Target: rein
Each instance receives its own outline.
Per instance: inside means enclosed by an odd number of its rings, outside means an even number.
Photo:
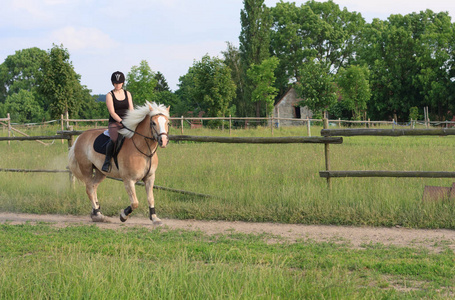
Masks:
[[[149,174],[151,168],[153,155],[155,154],[158,148],[159,144],[158,139],[163,135],[168,136],[168,132],[164,132],[160,134],[155,129],[152,124],[152,119],[150,119],[150,128],[152,133],[152,137],[149,137],[139,133],[135,130],[134,131],[122,124],[124,128],[128,130],[129,131],[134,133],[133,137],[131,138],[133,143],[135,147],[140,153],[149,158],[149,166],[148,170],[146,174]],[[142,150],[138,148],[133,138],[136,134],[143,137],[146,142],[150,154],[145,154]],[[148,141],[151,140],[157,142],[155,149],[152,151],[151,147]],[[155,137],[155,133],[157,137],[156,139]],[[163,114],[159,114],[157,115],[161,115]]]

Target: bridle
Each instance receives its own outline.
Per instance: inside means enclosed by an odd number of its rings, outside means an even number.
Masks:
[[[146,174],[150,172],[152,162],[152,158],[153,156],[156,152],[158,148],[160,139],[164,136],[168,137],[168,135],[169,131],[158,133],[158,132],[154,126],[157,124],[152,120],[152,117],[150,117],[150,130],[151,128],[152,137],[147,136],[137,132],[136,130],[133,131],[122,124],[124,128],[128,130],[129,131],[134,133],[133,137],[131,139],[137,151],[139,152],[148,158],[149,158],[149,166],[148,170]],[[133,138],[136,134],[144,138],[144,140],[145,140],[150,154],[147,154],[142,151],[136,144]],[[149,140],[157,142],[155,149],[152,151],[151,145],[149,144]],[[167,117],[163,114],[159,114],[152,116],[162,116]]]
[[[152,133],[152,137],[151,139],[159,143],[162,138],[162,136],[164,136],[168,137],[169,130],[169,126],[168,128],[168,131],[160,133],[158,133],[158,132],[154,126],[155,125],[156,125],[154,121],[153,121],[151,116],[150,123],[150,128]],[[167,118],[165,115],[161,114],[158,114],[154,116],[163,116]],[[156,135],[156,139],[155,137]]]

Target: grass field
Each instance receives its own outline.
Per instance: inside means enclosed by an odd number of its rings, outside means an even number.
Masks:
[[[451,186],[453,179],[389,178],[332,178],[332,191],[328,191],[325,179],[319,177],[319,171],[324,169],[324,147],[320,144],[290,144],[270,145],[197,143],[187,142],[182,143],[171,143],[168,148],[158,150],[160,161],[156,179],[156,185],[213,195],[213,198],[204,198],[163,191],[155,191],[157,212],[162,217],[223,220],[264,221],[287,223],[383,226],[400,226],[418,228],[444,228],[455,229],[455,206],[453,201],[422,202],[424,185]],[[441,137],[345,137],[342,145],[331,145],[331,169],[336,170],[395,170],[454,171],[453,151],[455,136]],[[74,190],[70,188],[68,177],[64,174],[27,174],[2,172],[0,176],[0,210],[6,211],[36,213],[87,214],[91,210],[83,185],[78,184]],[[0,168],[51,169],[65,169],[67,165],[67,145],[57,140],[50,147],[29,141],[24,142],[0,143]],[[116,215],[119,210],[130,204],[122,183],[106,180],[99,187],[99,197],[103,212],[107,215]],[[233,131],[233,136],[270,136],[270,128]],[[306,128],[275,129],[274,136],[306,135]],[[184,133],[198,135],[228,135],[227,131],[202,129]],[[138,186],[140,206],[135,214],[148,214],[143,188]],[[34,135],[56,133],[56,128],[47,128],[48,132],[39,132]],[[317,135],[319,129],[313,126],[313,135]]]
[[[31,225],[18,225],[0,224],[0,269],[0,299],[270,299],[452,299],[455,295],[455,259],[453,251],[447,250],[440,253],[431,253],[425,250],[390,247],[368,244],[361,249],[353,249],[343,242],[317,243],[309,241],[296,243],[266,243],[263,236],[234,234],[207,236],[199,232],[155,230],[151,231],[141,228],[118,230],[102,230],[95,226],[78,226],[59,228],[45,224]]]
[[[46,224],[13,225],[0,223],[0,299],[232,299],[452,299],[455,295],[455,253],[448,247],[439,244],[440,252],[430,252],[426,249],[385,246],[381,244],[365,244],[360,249],[354,248],[346,241],[321,242],[301,241],[293,244],[274,236],[276,243],[269,243],[264,235],[223,234],[211,236],[198,232],[167,230],[163,228],[151,231],[143,228],[104,230],[94,226],[73,226],[61,228]],[[210,199],[155,190],[157,212],[160,217],[280,222],[285,223],[385,226],[399,225],[416,228],[455,228],[455,210],[453,201],[421,202],[424,185],[451,186],[452,179],[364,178],[333,179],[332,190],[328,192],[325,179],[320,178],[318,172],[324,169],[324,145],[259,145],[203,144],[187,142],[170,144],[168,148],[159,150],[160,163],[157,173],[156,185],[213,195]],[[455,137],[357,137],[344,139],[343,145],[331,145],[332,170],[400,170],[453,171],[452,151]],[[78,183],[73,191],[66,174],[29,174],[0,172],[0,211],[36,213],[88,215],[91,208],[82,185]],[[67,164],[67,145],[57,140],[51,145],[44,146],[35,142],[0,142],[0,168],[35,169],[65,169]],[[121,182],[106,180],[99,187],[99,197],[104,214],[113,216],[128,205],[128,198]],[[233,136],[271,136],[268,128],[234,131]],[[275,130],[275,136],[306,135],[306,127]],[[140,206],[134,215],[148,215],[144,189],[138,186]],[[227,131],[195,130],[184,134],[205,135],[228,135]],[[48,127],[28,133],[34,135],[53,135],[59,128]],[[313,135],[318,135],[318,128],[313,128]]]

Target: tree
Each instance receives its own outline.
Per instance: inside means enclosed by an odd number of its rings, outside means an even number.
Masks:
[[[9,55],[0,66],[0,103],[4,103],[8,96],[17,93],[22,90],[33,92],[35,100],[41,101],[40,96],[36,88],[43,76],[43,63],[47,56],[47,52],[35,47],[16,51],[14,55]]]
[[[24,89],[18,92],[8,96],[5,102],[6,111],[10,113],[11,119],[14,122],[21,122],[19,123],[28,122],[40,122],[44,115],[43,111],[39,103],[35,99],[33,93]]]
[[[51,114],[51,117],[58,118],[67,111],[74,116],[78,116],[80,105],[82,99],[79,97],[83,88],[80,83],[80,76],[75,72],[71,62],[69,61],[70,55],[67,49],[63,48],[63,45],[59,46],[55,45],[48,51],[48,55],[44,61],[43,68],[43,78],[40,85],[40,92],[45,98]]]
[[[175,112],[180,116],[183,115],[189,111],[199,111],[204,110],[200,106],[195,100],[193,95],[194,95],[195,84],[194,79],[194,68],[190,67],[187,73],[179,78],[178,88],[175,93],[179,100],[179,107],[175,110],[172,111]]]
[[[248,77],[252,82],[255,88],[252,92],[252,101],[255,103],[266,103],[266,113],[269,114],[273,111],[273,106],[275,98],[278,92],[278,89],[274,87],[275,80],[275,76],[274,72],[277,67],[279,63],[279,59],[275,57],[271,57],[264,60],[258,65],[252,64],[250,68],[247,72]]]
[[[279,90],[279,94],[282,95],[286,92],[290,84],[300,81],[301,77],[299,72],[302,65],[307,61],[309,57],[313,57],[316,55],[315,50],[310,47],[312,41],[310,35],[312,24],[317,23],[317,16],[313,13],[309,7],[304,5],[297,7],[295,3],[283,2],[279,2],[272,10],[273,22],[271,36],[271,50],[273,55],[279,58],[280,64],[276,71],[277,77],[276,83]]]
[[[156,74],[152,71],[146,60],[142,60],[138,66],[133,66],[130,71],[127,75],[126,80],[126,87],[132,95],[136,105],[141,105],[145,103],[145,101],[155,101],[155,90],[158,82],[156,78],[155,79]]]
[[[295,86],[296,91],[299,96],[304,99],[300,105],[301,106],[308,106],[309,109],[315,112],[321,111],[329,108],[333,104],[334,104],[337,98],[336,89],[333,79],[326,66],[315,59],[304,64],[299,72],[302,74],[302,80],[296,83]]]
[[[425,32],[419,38],[421,42],[416,45],[419,56],[415,59],[420,70],[416,77],[416,84],[421,85],[420,93],[423,97],[424,105],[432,108],[439,120],[445,119],[449,110],[455,111],[453,81],[454,75],[453,64],[455,57],[455,24],[452,23],[450,16],[446,13],[433,14],[430,10],[419,14],[419,18],[429,23],[426,28]]]
[[[368,80],[369,74],[368,68],[354,65],[352,65],[344,69],[343,67],[339,72],[337,78],[337,83],[341,92],[342,100],[345,104],[344,107],[351,110],[354,119],[360,120],[362,116],[362,112],[365,112],[367,108],[367,104],[371,96],[371,93]]]
[[[244,101],[243,105],[238,108],[240,115],[246,116],[251,114],[255,111],[257,117],[261,116],[261,101],[256,102],[254,106],[252,102],[252,93],[255,87],[247,75],[248,68],[253,64],[259,65],[265,59],[269,58],[270,38],[271,15],[269,10],[264,4],[264,0],[244,0],[244,7],[241,11],[241,33],[239,37],[240,45],[239,49],[241,61],[243,81],[243,93]]]
[[[235,111],[239,110],[243,112],[246,112],[246,107],[243,95],[244,95],[244,78],[242,74],[242,68],[240,54],[239,49],[235,47],[231,42],[227,42],[227,47],[226,51],[222,51],[224,58],[224,63],[230,68],[231,72],[231,77],[233,81],[236,86],[236,95],[232,102],[232,106]]]
[[[369,107],[369,115],[379,119],[391,118],[394,113],[400,120],[407,120],[412,107],[430,106],[442,119],[447,110],[455,108],[450,106],[453,99],[453,79],[454,41],[454,27],[447,13],[433,13],[430,9],[423,12],[404,15],[391,15],[387,21],[375,20],[364,28],[357,52],[357,60],[362,64],[368,65],[370,70],[370,81],[372,96]]]
[[[271,10],[273,15],[271,53],[280,59],[280,64],[277,70],[277,86],[280,91],[280,95],[286,92],[290,84],[304,79],[300,71],[303,65],[314,58],[324,65],[329,73],[336,74],[340,67],[346,66],[353,60],[355,53],[355,46],[360,38],[360,33],[365,21],[359,13],[349,12],[345,9],[340,10],[339,6],[332,1],[322,2],[310,1],[297,8],[296,3],[280,2]]]
[[[54,46],[46,52],[37,48],[31,48],[18,51],[13,55],[8,56],[6,60],[0,66],[0,102],[4,102],[10,96],[8,107],[3,106],[3,110],[14,109],[16,113],[20,113],[25,115],[15,118],[25,121],[36,121],[53,117],[59,118],[61,114],[68,110],[73,116],[77,117],[80,110],[81,103],[90,99],[90,90],[80,84],[80,76],[75,71],[69,59],[69,51],[61,46]],[[30,107],[36,111],[35,103],[39,106],[42,113],[40,117],[32,113]],[[23,109],[16,109],[16,104],[12,101],[17,101],[28,107]],[[31,92],[26,94],[19,92],[24,91]]]
[[[365,23],[365,21],[359,12],[349,12],[345,7],[342,11],[339,6],[331,0],[324,2],[320,2],[313,0],[306,3],[316,16],[318,21],[314,23],[310,30],[313,43],[309,46],[316,51],[316,58],[327,66],[332,74],[336,74],[340,68],[346,66],[354,59],[355,53],[355,46],[358,42],[360,38],[360,33]]]
[[[235,91],[236,87],[231,78],[231,70],[218,58],[213,58],[206,54],[201,60],[194,63],[192,68],[194,83],[194,88],[191,93],[196,102],[200,103],[207,111],[208,115],[219,117],[225,116],[231,103],[231,102],[235,95]]]
[[[109,114],[105,102],[101,102],[97,101],[99,96],[100,95],[95,95],[91,96],[88,91],[85,89],[81,92],[86,95],[81,95],[81,99],[85,99],[80,103],[81,107],[78,117],[82,119],[92,119],[109,118]]]
[[[155,91],[157,92],[170,91],[170,89],[166,80],[164,76],[161,72],[158,71],[154,76],[157,83],[155,87]]]

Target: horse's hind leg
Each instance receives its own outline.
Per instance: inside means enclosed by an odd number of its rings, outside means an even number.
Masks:
[[[97,188],[102,181],[107,177],[97,169],[95,169],[95,171],[94,175],[89,178],[86,182],[86,192],[92,204],[92,208],[91,217],[93,222],[105,222],[106,220],[105,216],[100,212],[100,206],[97,197]]]

